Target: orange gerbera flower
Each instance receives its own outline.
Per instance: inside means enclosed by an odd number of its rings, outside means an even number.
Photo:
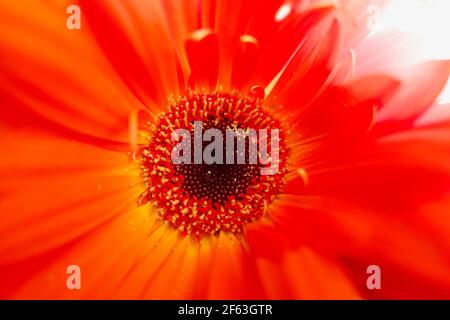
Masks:
[[[73,1],[13,0],[0,2],[0,73],[1,112],[0,253],[0,298],[178,298],[182,299],[359,298],[450,298],[450,122],[441,116],[430,123],[421,117],[433,104],[449,78],[449,61],[431,61],[412,66],[396,59],[388,37],[366,38],[366,6],[385,1],[353,0],[330,1],[190,0],[79,0],[81,30],[66,29],[67,8]],[[172,129],[189,128],[194,121],[204,121],[225,128],[233,125],[242,128],[277,128],[281,131],[279,173],[264,177],[249,164],[177,168],[168,158]],[[366,285],[369,265],[381,267],[382,290],[370,290]],[[81,269],[81,289],[67,288],[67,267],[76,265]],[[398,74],[366,73],[375,66],[396,65]]]

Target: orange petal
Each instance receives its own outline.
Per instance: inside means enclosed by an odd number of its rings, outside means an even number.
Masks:
[[[185,50],[185,42],[189,35],[199,28],[199,9],[198,11],[199,1],[195,0],[164,0],[166,1],[161,1],[164,8],[165,15],[170,33],[173,37],[174,45],[176,49],[176,55],[178,56],[182,71],[183,78],[182,85],[180,83],[180,90],[184,89],[186,84],[184,79],[188,79],[190,72],[189,64]]]
[[[115,296],[116,290],[131,271],[138,260],[145,243],[152,240],[147,237],[155,225],[155,217],[148,206],[143,206],[129,211],[113,219],[66,247],[63,253],[53,260],[48,261],[48,265],[35,274],[14,293],[14,299],[87,299],[110,298]],[[81,273],[81,290],[69,290],[65,284],[69,276],[66,272],[69,265],[76,265],[80,267]],[[151,275],[150,273],[140,280],[145,283]]]
[[[212,245],[213,255],[209,265],[203,270],[207,271],[209,266],[208,287],[207,294],[203,298],[210,299],[260,299],[265,296],[260,286],[260,281],[255,272],[254,265],[254,260],[249,255],[242,242],[243,240],[239,237],[232,235],[221,233],[216,241],[214,239]],[[238,282],[239,286],[235,286]]]
[[[66,7],[64,1],[54,5],[47,2],[27,1],[21,5],[11,2],[1,2],[0,7],[0,16],[3,22],[0,28],[0,50],[2,51],[0,88],[3,93],[2,113],[10,118],[28,118],[26,111],[20,114],[15,109],[17,105],[32,109],[37,113],[74,130],[97,137],[125,140],[127,131],[126,122],[127,117],[136,107],[136,102],[123,85],[97,47],[87,30],[67,30],[66,25]]]
[[[146,106],[154,110],[164,106],[167,102],[168,97],[172,94],[176,95],[179,91],[177,67],[179,61],[175,53],[174,44],[169,32],[163,6],[160,1],[147,1],[131,0],[123,3],[112,0],[99,1],[101,2],[81,1],[82,9],[86,16],[88,23],[105,54],[123,81],[140,100]]]
[[[134,205],[140,191],[138,175],[126,169],[130,167],[130,160],[126,154],[107,150],[62,138],[57,138],[36,132],[5,133],[1,136],[2,144],[9,151],[1,158],[0,169],[3,178],[0,184],[0,204],[3,223],[0,227],[3,236],[0,241],[0,259],[2,263],[24,258],[61,246],[69,242],[115,216],[119,215]]]
[[[216,238],[203,239],[200,243],[188,238],[182,237],[170,227],[164,226],[151,234],[145,245],[141,250],[141,254],[115,291],[114,297],[123,298],[166,299],[221,299],[241,297],[261,297],[261,289],[254,282],[254,272],[249,272],[252,265],[245,260],[247,255],[243,249],[242,243],[233,237],[223,234]],[[235,287],[235,283],[240,283],[239,289]]]

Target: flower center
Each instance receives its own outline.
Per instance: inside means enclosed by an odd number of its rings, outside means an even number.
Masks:
[[[193,92],[186,96],[170,103],[166,112],[157,117],[149,143],[144,147],[141,157],[141,167],[146,189],[141,198],[141,203],[152,202],[160,217],[184,234],[198,238],[210,234],[216,234],[220,232],[241,232],[246,224],[258,220],[265,214],[267,206],[273,201],[284,185],[283,177],[286,172],[285,166],[287,154],[280,122],[272,117],[263,107],[258,97],[243,97],[235,93],[200,94]]]

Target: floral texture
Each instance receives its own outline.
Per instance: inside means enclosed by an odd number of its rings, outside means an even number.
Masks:
[[[413,50],[402,50],[398,34],[382,33],[368,37],[366,7],[374,4],[381,7],[388,1],[364,0],[319,1],[239,0],[8,0],[0,2],[0,122],[2,154],[0,160],[0,298],[95,299],[275,299],[450,298],[450,110],[441,104],[438,116],[429,117],[449,77],[450,63],[444,60],[415,61]],[[230,166],[211,173],[216,181],[189,167],[175,168],[167,158],[170,129],[191,126],[195,119],[222,126],[268,126],[281,130],[280,171],[274,176],[261,177],[253,167]],[[366,284],[369,265],[378,265],[382,271],[382,290],[369,290]],[[81,9],[81,30],[66,28],[67,7],[75,3]],[[66,267],[77,264],[81,271],[81,290],[68,290]]]

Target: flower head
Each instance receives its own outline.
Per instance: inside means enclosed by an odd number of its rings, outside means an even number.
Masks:
[[[79,0],[81,30],[66,29],[68,2],[5,1],[0,4],[1,98],[3,111],[0,120],[2,147],[0,194],[0,272],[0,298],[293,298],[449,298],[450,222],[448,218],[450,181],[450,125],[447,108],[435,104],[449,77],[450,63],[444,60],[418,61],[401,47],[403,36],[391,31],[375,33],[367,28],[369,4],[381,7],[388,1],[345,0],[321,1],[97,0]],[[366,286],[368,266],[381,266],[384,288],[374,291]],[[83,274],[81,290],[67,289],[67,266],[78,265]],[[429,117],[439,107],[439,116]]]

